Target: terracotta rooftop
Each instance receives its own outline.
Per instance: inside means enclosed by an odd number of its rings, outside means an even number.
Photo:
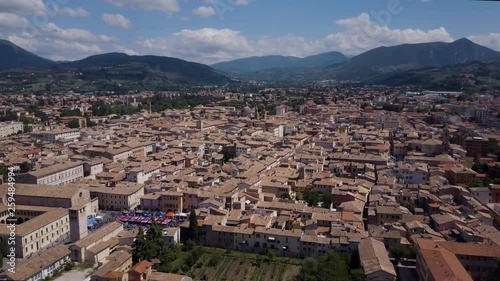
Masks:
[[[455,255],[445,248],[440,246],[430,239],[417,239],[419,254],[421,258],[428,268],[428,272],[432,275],[434,280],[446,280],[469,281],[473,280]]]
[[[361,241],[358,247],[360,257],[360,261],[366,275],[368,275],[379,272],[379,271],[383,271],[396,277],[396,272],[394,267],[390,260],[385,247],[383,243],[373,238],[368,238],[361,240]]]

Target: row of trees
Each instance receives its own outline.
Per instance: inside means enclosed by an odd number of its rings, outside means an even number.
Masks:
[[[91,108],[92,112],[94,116],[106,116],[114,114],[117,115],[122,115],[133,114],[138,112],[143,109],[138,107],[127,106],[123,104],[108,104],[101,100],[92,103]]]
[[[352,260],[350,254],[342,254],[336,251],[332,251],[318,259],[306,258],[303,262],[300,273],[294,281],[365,281],[366,279],[363,270],[358,268],[359,266],[352,264],[356,261]]]
[[[492,166],[490,166],[486,163],[474,163],[471,168],[473,170],[478,173],[482,174],[486,174],[488,177],[483,179],[482,181],[477,181],[470,186],[472,187],[489,186],[489,184],[500,184],[500,166],[496,165]]]

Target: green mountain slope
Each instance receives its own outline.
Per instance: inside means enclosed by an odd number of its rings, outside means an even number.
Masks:
[[[252,57],[214,64],[212,67],[218,70],[235,74],[242,74],[262,71],[274,69],[295,68],[293,69],[303,68],[325,67],[329,65],[342,63],[346,61],[346,57],[342,54],[338,52],[331,52],[302,58],[287,56],[272,56]]]
[[[0,72],[5,70],[17,68],[28,67],[37,67],[46,68],[51,67],[54,63],[53,61],[40,57],[8,41],[0,39]]]
[[[129,56],[125,54],[117,53],[108,53],[89,57],[79,61],[60,64],[54,67],[56,69],[68,69],[77,70],[82,73],[82,79],[89,80],[114,80],[143,81],[148,79],[169,80],[174,83],[185,84],[189,83],[194,84],[212,84],[225,83],[231,80],[225,75],[219,73],[210,67],[202,64],[190,62],[175,58],[156,56]]]
[[[391,73],[382,74],[369,80],[371,82],[375,84],[381,84],[393,86],[408,85],[418,86],[422,88],[457,91],[466,90],[480,91],[485,90],[500,90],[500,59],[495,60],[481,61],[464,64],[447,66],[439,68],[427,68],[415,70],[402,71],[398,71]]]
[[[461,39],[451,43],[444,43],[440,42],[416,44],[407,44],[389,47],[380,47],[366,52],[352,58],[344,69],[349,72],[356,72],[365,73],[368,71],[390,71],[404,69],[415,69],[427,67],[441,67],[449,65],[462,64],[477,61],[500,58],[500,53],[480,45],[474,43],[467,39]]]
[[[229,76],[203,64],[195,63],[173,58],[157,56],[131,56],[120,53],[112,53],[93,56],[78,61],[68,62],[53,62],[30,53],[7,41],[0,41],[0,92],[13,92],[25,90],[39,92],[46,92],[71,90],[76,91],[115,91],[138,90],[165,90],[194,85],[216,85],[229,83],[233,81]]]

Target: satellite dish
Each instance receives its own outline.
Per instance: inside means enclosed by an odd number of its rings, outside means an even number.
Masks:
[[[448,119],[450,123],[456,123],[461,121],[461,120],[460,116],[454,115],[452,117],[451,115]]]

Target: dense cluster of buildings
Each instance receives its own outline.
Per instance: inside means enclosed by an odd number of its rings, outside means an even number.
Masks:
[[[494,101],[488,110],[478,109],[472,116],[466,105],[451,98],[439,104],[439,111],[422,113],[421,108],[435,108],[434,101],[450,95],[407,95],[398,98],[399,114],[381,109],[393,97],[383,92],[363,90],[353,97],[346,96],[333,102],[333,97],[346,93],[329,91],[326,104],[318,104],[311,98],[296,111],[284,104],[277,104],[273,115],[248,106],[240,108],[215,105],[153,113],[146,110],[137,114],[109,119],[92,127],[68,129],[56,124],[33,126],[30,134],[13,135],[7,131],[0,140],[0,160],[7,167],[29,166],[29,171],[17,175],[16,195],[17,211],[16,255],[24,260],[25,272],[7,275],[8,280],[40,280],[35,276],[48,276],[68,260],[99,265],[91,280],[164,280],[148,261],[132,265],[130,250],[134,236],[117,221],[91,233],[87,230],[87,219],[102,211],[125,211],[136,210],[181,213],[195,212],[198,219],[200,244],[252,253],[264,253],[271,250],[282,256],[295,258],[318,257],[330,251],[359,252],[361,263],[368,280],[392,280],[409,270],[420,280],[484,280],[497,266],[496,259],[500,257],[500,186],[493,183],[494,177],[486,171],[473,170],[473,163],[494,168],[498,166],[500,130],[480,126],[494,120],[493,112],[498,112]],[[406,266],[394,265],[393,247],[400,247],[416,251],[416,259],[409,258]],[[0,223],[7,223],[7,184],[0,187]],[[178,229],[166,229],[164,236],[171,243],[179,242],[181,229],[189,227],[187,222]],[[0,240],[5,241],[9,234],[7,230],[0,232]],[[477,122],[469,122],[473,115]],[[82,112],[90,110],[83,105]]]

